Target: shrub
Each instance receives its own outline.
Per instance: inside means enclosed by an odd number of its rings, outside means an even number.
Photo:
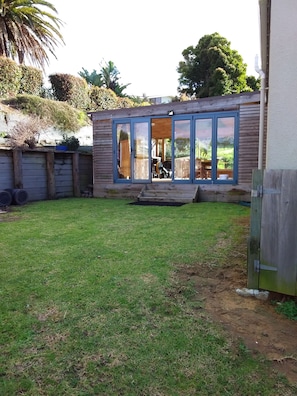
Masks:
[[[61,145],[63,145],[67,146],[67,150],[74,151],[75,151],[79,148],[80,142],[79,144],[79,139],[74,136],[67,136],[65,133],[63,136],[63,140],[61,141]]]
[[[114,92],[110,89],[108,89],[101,87],[92,86],[90,89],[90,106],[89,110],[93,111],[100,110],[106,110],[115,109],[119,107],[118,102],[118,98]]]
[[[21,76],[21,70],[19,66],[12,60],[5,57],[0,57],[0,97],[5,98],[15,96],[19,92]]]
[[[118,97],[118,107],[121,108],[130,108],[135,106],[133,101],[130,99],[126,97]]]
[[[47,123],[43,120],[37,117],[30,117],[21,121],[17,122],[10,132],[10,136],[9,143],[12,148],[31,148],[31,149],[35,148],[38,140],[39,135],[41,130],[47,128]]]
[[[55,97],[58,101],[66,102],[70,105],[78,109],[87,109],[89,105],[89,100],[88,87],[87,83],[84,79],[67,74],[55,74],[48,77],[51,83],[53,92]]]
[[[25,114],[35,116],[47,122],[47,124],[62,131],[77,131],[82,127],[88,124],[89,121],[87,115],[82,111],[75,109],[66,103],[42,98],[37,96],[29,95],[17,95],[16,98],[4,100],[3,103],[7,104],[16,109],[21,111]]]
[[[42,75],[42,71],[33,67],[30,66],[20,65],[21,73],[21,78],[20,83],[19,94],[21,94],[40,95],[42,87],[43,81]]]

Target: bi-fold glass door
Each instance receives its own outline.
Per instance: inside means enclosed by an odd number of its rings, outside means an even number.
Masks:
[[[114,158],[115,168],[114,179],[118,181],[129,181],[137,183],[147,183],[152,181],[154,153],[159,155],[170,170],[168,178],[175,182],[196,183],[237,183],[238,141],[238,112],[223,112],[197,115],[182,115],[170,117],[170,123],[167,118],[161,119],[139,118],[114,121],[114,148]],[[157,121],[166,128],[166,134],[152,135],[156,128]],[[160,181],[157,177],[153,181]],[[160,140],[163,144],[159,147]],[[152,138],[155,143],[152,146]]]
[[[115,148],[114,153],[116,165],[115,174],[114,173],[115,179],[120,181],[129,180],[136,183],[143,183],[151,181],[151,136],[150,119],[132,119],[130,120],[118,120],[114,122],[115,138]]]
[[[173,143],[172,147],[173,159],[173,176],[174,180],[179,181],[188,181],[192,178],[191,169],[192,158],[191,151],[191,118],[174,118],[172,128]]]
[[[210,183],[214,182],[225,183],[237,181],[237,177],[238,129],[238,114],[235,112],[225,112],[200,115],[178,116],[173,117],[172,133],[173,141],[172,149],[173,155],[173,175],[174,181],[181,182],[197,182]]]
[[[133,137],[131,154],[132,152],[132,180],[135,182],[149,182],[151,179],[151,141],[150,120],[144,121],[143,120],[139,121],[136,120],[132,122],[132,131]]]
[[[180,182],[194,182],[195,180],[206,181],[212,179],[212,174],[214,167],[214,162],[212,154],[213,148],[214,123],[212,118],[205,118],[197,119],[192,116],[176,116],[173,121],[173,142],[174,164],[174,180]]]

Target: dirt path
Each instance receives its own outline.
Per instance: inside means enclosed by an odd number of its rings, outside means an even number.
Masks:
[[[275,370],[285,375],[292,384],[297,384],[297,321],[292,321],[277,313],[272,302],[280,299],[279,295],[270,293],[268,301],[262,301],[252,297],[244,297],[237,294],[236,289],[241,289],[246,287],[247,274],[246,269],[246,246],[244,242],[241,250],[243,253],[232,259],[230,263],[222,269],[201,268],[201,266],[182,268],[180,275],[184,280],[193,282],[197,291],[197,299],[203,300],[206,311],[214,320],[218,322],[228,331],[232,338],[242,340],[245,346],[254,354],[262,354],[271,362]]]

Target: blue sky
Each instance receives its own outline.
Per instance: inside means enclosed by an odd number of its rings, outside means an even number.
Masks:
[[[47,75],[54,73],[65,73],[76,75],[84,68],[89,71],[100,70],[102,61],[113,61],[120,72],[120,84],[130,84],[125,92],[130,95],[165,96],[177,95],[178,79],[178,74],[176,70],[179,62],[183,60],[182,51],[190,45],[196,46],[200,38],[206,34],[217,32],[231,42],[231,48],[238,51],[248,66],[248,74],[258,75],[254,70],[255,56],[260,53],[258,0],[186,0],[175,2],[171,0],[152,0],[148,1],[130,0],[114,0],[110,2],[99,0],[51,0],[57,9],[59,18],[65,22],[61,32],[67,45],[58,47],[56,52],[57,60],[51,57],[50,66],[46,69]]]

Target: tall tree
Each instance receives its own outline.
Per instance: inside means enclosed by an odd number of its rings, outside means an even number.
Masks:
[[[88,83],[95,86],[107,88],[112,90],[118,96],[122,97],[127,96],[122,92],[131,84],[121,85],[119,81],[120,77],[119,78],[120,73],[115,65],[111,60],[104,65],[103,64],[99,73],[95,69],[90,74],[86,69],[82,68],[82,71],[78,73],[81,77],[85,79]]]
[[[191,97],[201,98],[204,97],[217,96],[248,91],[252,91],[252,88],[247,85],[246,65],[238,52],[230,48],[230,42],[225,38],[216,33],[212,34],[203,36],[199,41],[196,47],[191,46],[185,49],[182,53],[185,60],[180,62],[177,70],[180,75],[179,80],[179,92],[186,94]]]
[[[59,30],[63,23],[59,18],[51,12],[57,13],[56,9],[50,2],[42,0],[0,0],[0,55],[16,60],[21,64],[25,63],[25,59],[29,60],[34,64],[42,68],[49,63],[48,50],[55,58],[55,47],[60,43],[64,44],[63,38]]]

